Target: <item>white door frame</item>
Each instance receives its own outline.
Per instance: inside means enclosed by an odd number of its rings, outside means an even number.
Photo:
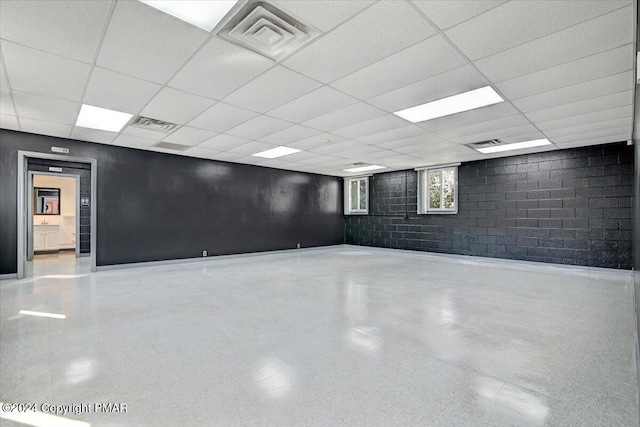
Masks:
[[[76,196],[75,205],[75,256],[76,258],[80,257],[80,244],[79,240],[80,220],[80,174],[70,174],[34,171],[28,171],[29,175],[28,183],[27,220],[28,224],[27,233],[27,260],[32,261],[34,253],[33,236],[34,224],[33,187],[34,189],[33,179],[34,175],[38,175],[73,178],[75,181],[75,192]]]
[[[28,184],[27,163],[27,158],[35,158],[80,163],[87,163],[91,165],[91,221],[90,240],[91,272],[97,271],[96,262],[97,232],[97,159],[76,157],[49,153],[24,151],[18,150],[17,187],[17,279],[24,279],[25,271],[25,265],[27,257],[27,228],[28,220],[27,216],[28,210],[27,189],[25,188]],[[78,234],[76,240],[79,248]]]

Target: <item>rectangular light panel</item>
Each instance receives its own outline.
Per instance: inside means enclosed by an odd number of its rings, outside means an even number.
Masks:
[[[280,146],[275,148],[254,154],[253,156],[266,158],[271,159],[284,156],[295,153],[300,152],[301,150],[283,146]]]
[[[398,116],[413,123],[417,123],[466,111],[502,102],[504,101],[494,90],[490,85],[482,88],[434,101],[402,110],[394,113]]]
[[[123,128],[133,115],[131,114],[84,104],[83,103],[75,126],[114,132],[118,132]]]
[[[202,29],[209,32],[218,24],[237,2],[237,0],[229,1],[213,0],[139,0],[142,2],[161,11]]]
[[[382,169],[386,168],[384,166],[374,165],[370,165],[366,166],[358,167],[354,168],[346,169],[343,171],[350,172],[362,172],[374,170]]]
[[[478,148],[477,151],[486,154],[528,148],[546,145],[551,145],[550,141],[547,139],[539,139],[537,140],[525,141],[523,142],[508,144],[482,148]]]

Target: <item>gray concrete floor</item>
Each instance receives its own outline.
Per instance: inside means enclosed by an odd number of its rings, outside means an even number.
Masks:
[[[213,259],[207,262],[89,273],[89,258],[36,259],[31,279],[3,281],[0,287],[0,401],[57,405],[107,403],[126,403],[127,413],[90,412],[63,414],[68,420],[82,420],[94,426],[304,425],[535,426],[638,426],[632,278],[629,272],[437,255],[394,250],[341,246],[322,249],[265,255]],[[64,320],[19,314],[20,309],[65,315]]]

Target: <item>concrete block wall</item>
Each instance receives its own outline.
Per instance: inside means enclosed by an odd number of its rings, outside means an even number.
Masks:
[[[632,265],[634,147],[616,143],[463,163],[459,168],[459,210],[457,214],[417,215],[417,173],[412,170],[375,174],[370,180],[370,215],[346,216],[345,242],[351,244],[566,264],[629,269]]]

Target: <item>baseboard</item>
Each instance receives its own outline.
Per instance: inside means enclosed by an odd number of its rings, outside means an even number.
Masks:
[[[0,274],[0,280],[12,280],[17,279],[17,273],[12,273],[8,274]]]

